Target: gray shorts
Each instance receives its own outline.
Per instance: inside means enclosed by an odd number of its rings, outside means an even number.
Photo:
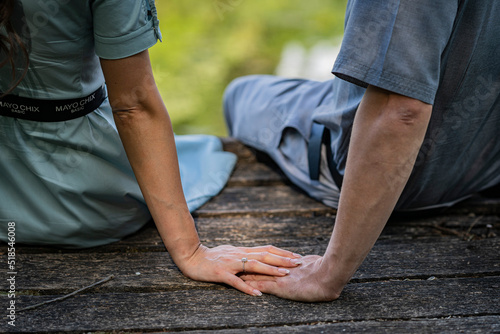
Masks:
[[[294,126],[294,120],[291,116],[297,116],[297,111],[303,111],[306,118],[308,110],[314,110],[317,106],[312,99],[298,99],[294,101],[280,99],[280,92],[285,92],[310,82],[298,79],[285,79],[269,76],[249,76],[234,80],[227,88],[224,97],[224,109],[226,120],[230,135],[236,138],[245,144],[264,152],[272,158],[290,180],[312,197],[331,207],[337,207],[340,192],[332,177],[328,167],[325,147],[322,147],[319,180],[311,180],[309,172],[308,157],[308,146],[309,134],[302,131],[300,126]],[[309,127],[313,121],[303,119],[304,124],[309,122]]]

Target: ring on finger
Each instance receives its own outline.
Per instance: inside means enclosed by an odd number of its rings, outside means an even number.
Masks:
[[[248,259],[245,257],[244,256],[241,260],[242,264],[242,272],[245,272],[245,263],[248,262]]]

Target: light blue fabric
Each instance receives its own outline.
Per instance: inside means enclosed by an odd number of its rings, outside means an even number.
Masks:
[[[143,227],[151,218],[117,132],[107,98],[97,110],[83,117],[64,122],[42,123],[0,116],[0,240],[7,241],[7,221],[16,222],[16,242],[37,245],[52,245],[70,248],[92,247],[119,240]],[[30,51],[30,67],[27,76],[14,91],[16,95],[46,99],[65,99],[86,96],[104,83],[98,57],[113,59],[123,58],[140,52],[155,44],[160,35],[154,2],[150,0],[104,0],[82,1],[54,0],[47,1],[23,0],[16,4],[13,21],[19,23],[18,30]],[[175,136],[183,189],[190,212],[197,209],[224,187],[236,162],[236,156],[223,150],[220,140],[212,136]],[[0,91],[5,91],[10,86],[10,68],[5,67],[0,70]]]
[[[0,196],[0,223],[16,222],[16,241],[21,244],[52,245],[71,248],[91,247],[117,241],[141,228],[151,218],[116,130],[110,110],[106,101],[103,107],[86,116],[69,121],[53,123],[41,123],[0,116]],[[220,139],[212,136],[195,135],[191,136],[175,136],[183,188],[190,211],[194,211],[222,189],[230,175],[236,161],[234,154],[222,151]],[[4,223],[0,229],[0,240],[5,241],[7,231]]]
[[[334,184],[325,178],[315,181],[308,180],[307,146],[313,121],[322,124],[330,130],[333,161],[340,174],[344,174],[353,122],[366,87],[372,85],[432,104],[433,108],[430,124],[411,176],[396,206],[397,210],[418,210],[452,205],[472,194],[500,183],[500,19],[500,2],[492,0],[485,1],[383,0],[349,0],[347,8],[345,33],[340,52],[333,68],[336,78],[323,82],[267,76],[252,76],[238,79],[227,88],[224,100],[226,118],[231,135],[271,156],[291,180],[312,196],[334,207],[340,195]],[[396,175],[387,175],[388,187],[391,180]]]
[[[176,146],[178,154],[180,170],[183,189],[189,209],[192,212],[201,206],[211,198],[219,193],[226,184],[236,163],[236,156],[231,153],[222,151],[222,143],[218,138],[206,135],[184,135],[182,136],[176,136]]]
[[[52,0],[45,1],[35,0],[19,0],[16,4],[13,21],[30,54],[30,69],[25,78],[11,94],[42,99],[69,99],[88,95],[104,84],[104,79],[99,62],[99,57],[106,59],[118,59],[127,57],[145,50],[154,45],[161,38],[154,1],[142,0],[88,0],[84,1]],[[0,67],[0,91],[5,91],[10,85],[11,67]],[[20,59],[17,64],[20,69],[25,65]],[[151,15],[147,12],[151,7]]]

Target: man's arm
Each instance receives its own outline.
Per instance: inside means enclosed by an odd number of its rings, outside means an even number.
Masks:
[[[410,175],[426,132],[433,106],[419,101],[374,87],[369,85],[358,109],[353,126],[346,167],[335,226],[326,252],[323,257],[313,256],[304,257],[301,267],[292,269],[289,276],[281,278],[267,278],[260,276],[245,277],[251,285],[263,291],[287,298],[305,301],[324,301],[336,299],[369,252],[379,236],[395,206]]]

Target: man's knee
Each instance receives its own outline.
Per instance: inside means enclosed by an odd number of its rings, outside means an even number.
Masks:
[[[231,116],[236,108],[235,104],[238,102],[238,91],[244,80],[244,77],[241,78],[238,78],[232,81],[226,88],[224,92],[223,99],[223,110],[226,122],[227,127],[230,135],[232,135],[232,128],[234,117]]]
[[[234,79],[226,88],[223,97],[223,106],[226,123],[229,133],[229,135],[232,135],[235,118],[235,114],[241,112],[244,106],[248,106],[252,99],[249,97],[252,91],[251,87],[264,76],[260,75],[251,75]]]

